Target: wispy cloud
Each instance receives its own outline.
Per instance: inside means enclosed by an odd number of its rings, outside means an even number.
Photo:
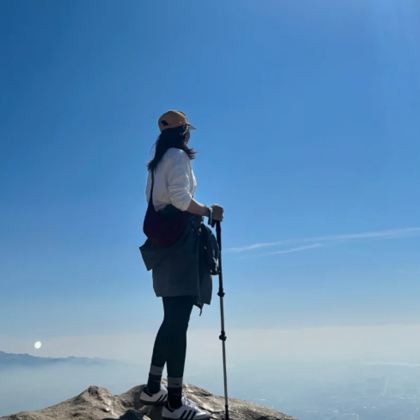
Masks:
[[[322,243],[326,243],[369,240],[376,239],[397,239],[407,237],[416,237],[420,236],[420,227],[409,227],[407,228],[394,229],[378,231],[371,231],[359,233],[347,234],[342,234],[301,238],[295,238],[272,242],[263,242],[237,247],[230,247],[225,251],[238,253],[277,246],[281,245],[305,243],[308,242],[315,242],[314,244],[306,246],[299,246],[262,255],[284,254],[292,252],[296,252],[319,247],[324,246]]]
[[[290,242],[290,240],[285,240],[281,241],[273,242],[257,243],[243,246],[239,247],[233,247],[226,249],[226,251],[233,252],[238,252],[249,251],[257,249],[265,248],[285,244]]]
[[[286,249],[281,250],[268,253],[264,254],[265,255],[286,254],[296,252],[304,251],[309,249],[318,248],[324,246],[320,243],[316,243],[314,244],[313,244],[297,247]]]

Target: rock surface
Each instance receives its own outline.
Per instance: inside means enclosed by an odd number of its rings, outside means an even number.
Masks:
[[[139,402],[139,397],[144,385],[134,387],[121,395],[112,395],[106,388],[91,386],[80,394],[73,398],[42,410],[30,412],[22,412],[0,418],[4,420],[68,420],[72,419],[87,420],[110,420],[114,419],[127,420],[160,420],[162,408],[145,405]],[[280,412],[244,400],[229,398],[229,418],[233,420],[295,420],[291,417]],[[213,419],[224,420],[224,396],[216,396],[202,388],[189,384],[183,384],[183,395],[193,401],[201,408],[211,413]],[[166,384],[165,378],[162,382]]]

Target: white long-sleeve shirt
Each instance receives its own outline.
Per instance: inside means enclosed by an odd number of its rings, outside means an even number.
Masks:
[[[164,154],[154,172],[153,197],[153,204],[156,211],[160,210],[170,203],[184,212],[187,209],[196,190],[197,182],[192,168],[191,161],[186,152],[182,149],[171,147]],[[149,169],[146,185],[146,201],[149,202],[152,180],[151,172]]]

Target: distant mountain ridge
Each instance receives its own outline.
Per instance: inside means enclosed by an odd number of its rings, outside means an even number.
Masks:
[[[0,351],[0,368],[15,367],[21,366],[24,367],[32,367],[50,365],[60,363],[92,364],[98,364],[114,362],[113,360],[103,359],[97,358],[77,357],[73,356],[52,358],[53,357],[43,357],[35,356],[25,353],[9,353]]]

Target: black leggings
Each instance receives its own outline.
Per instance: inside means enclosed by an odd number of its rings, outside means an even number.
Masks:
[[[167,363],[167,376],[173,378],[180,378],[183,376],[185,363],[187,339],[187,330],[191,312],[194,304],[195,296],[176,296],[174,297],[162,297],[164,309],[164,318],[156,336],[153,350],[152,363],[155,366],[164,366],[165,362]]]

